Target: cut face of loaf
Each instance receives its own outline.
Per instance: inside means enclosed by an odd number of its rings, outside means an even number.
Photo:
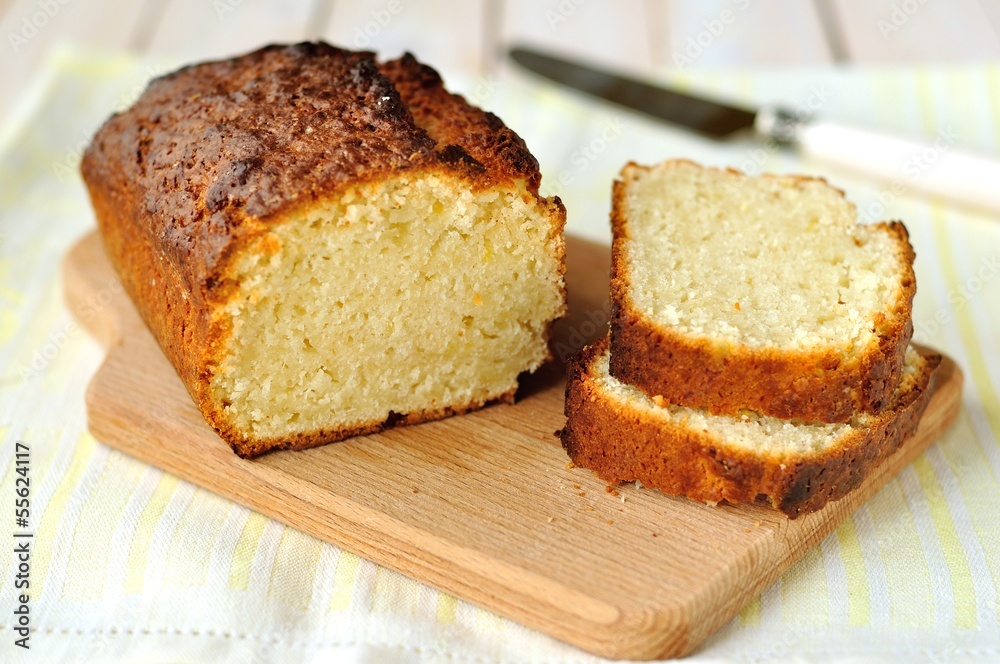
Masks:
[[[901,380],[886,409],[877,415],[858,413],[845,423],[804,423],[748,413],[737,416],[712,415],[705,411],[677,406],[649,398],[641,390],[617,380],[609,372],[608,342],[606,338],[585,349],[570,365],[566,407],[567,422],[561,441],[575,465],[588,468],[610,484],[638,480],[645,486],[700,501],[742,503],[765,502],[794,518],[840,498],[856,487],[872,468],[892,454],[915,429],[932,393],[931,378],[941,357],[908,349]]]
[[[560,274],[553,225],[547,209],[538,206],[526,191],[494,189],[473,193],[461,179],[430,175],[395,178],[350,190],[340,200],[312,207],[276,226],[257,251],[243,253],[235,264],[237,288],[222,309],[233,330],[208,387],[231,427],[258,440],[294,440],[300,432],[326,431],[336,422],[340,434],[373,429],[391,416],[408,423],[468,410],[499,398],[512,398],[519,373],[537,368],[547,358],[547,330],[562,308]]]
[[[309,447],[392,426],[443,417],[514,397],[519,373],[536,369],[547,357],[550,324],[564,312],[564,209],[558,200],[538,197],[539,168],[522,141],[497,118],[448,93],[436,73],[409,56],[379,65],[370,53],[352,53],[321,43],[268,47],[236,59],[192,66],[153,82],[133,108],[108,120],[95,137],[82,165],[107,251],[131,297],[209,423],[244,457],[276,449]]]
[[[687,161],[670,161],[651,168],[628,164],[614,185],[613,230],[611,374],[671,403],[732,415],[747,409],[778,417],[835,422],[848,422],[856,411],[876,412],[887,405],[899,380],[912,328],[910,317],[915,285],[912,249],[902,223],[858,225],[854,206],[823,180],[800,177],[748,177],[736,171],[704,168]]]

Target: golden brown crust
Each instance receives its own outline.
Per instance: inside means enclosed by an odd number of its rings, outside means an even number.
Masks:
[[[417,61],[410,53],[380,65],[380,72],[392,82],[404,101],[416,124],[435,140],[437,152],[445,163],[467,163],[475,173],[487,175],[496,182],[487,182],[480,177],[480,186],[489,186],[498,181],[525,181],[530,192],[537,194],[541,176],[538,163],[521,138],[505,126],[497,116],[471,105],[461,96],[447,91],[438,73],[432,68]]]
[[[847,434],[833,449],[793,460],[748,452],[704,432],[629,406],[612,397],[594,381],[593,364],[607,349],[606,339],[589,346],[569,364],[566,405],[567,423],[561,435],[563,445],[575,465],[588,468],[612,485],[638,479],[644,486],[706,502],[767,503],[793,517],[820,509],[827,503],[841,498],[860,483],[870,470],[897,450],[906,438],[914,431],[933,391],[932,374],[941,356],[925,354],[925,367],[911,389],[897,394],[889,408],[872,417],[870,425]]]
[[[611,289],[611,373],[621,381],[637,386],[650,396],[660,396],[670,403],[707,410],[716,414],[737,414],[743,410],[753,410],[769,416],[827,422],[847,422],[855,412],[878,412],[889,402],[901,376],[903,361],[912,333],[911,309],[917,283],[912,269],[914,255],[904,224],[896,222],[876,224],[895,237],[903,268],[902,291],[895,305],[876,321],[877,343],[845,360],[836,349],[812,352],[731,345],[723,352],[708,338],[679,333],[649,320],[638,311],[631,300],[629,266],[624,253],[629,231],[624,211],[625,183],[621,178],[614,183],[611,221],[613,230]],[[806,182],[815,178],[797,177],[796,181]],[[644,168],[631,163],[623,169]]]
[[[207,420],[241,455],[251,456],[276,447],[308,447],[397,424],[424,421],[479,407],[483,403],[455,404],[438,410],[400,415],[345,430],[314,432],[290,441],[252,441],[234,431],[208,389],[232,330],[220,308],[236,288],[233,264],[242,251],[261,251],[269,227],[299,209],[339,196],[344,190],[395,174],[436,173],[463,180],[472,190],[523,183],[534,202],[549,211],[556,236],[560,239],[566,211],[559,200],[538,198],[539,167],[521,139],[497,118],[446,92],[438,74],[409,55],[380,65],[372,53],[346,51],[321,42],[271,46],[233,59],[190,66],[153,81],[133,107],[110,118],[96,134],[80,165],[107,252],[129,295]]]

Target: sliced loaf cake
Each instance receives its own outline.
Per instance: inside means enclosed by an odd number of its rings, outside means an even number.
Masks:
[[[104,243],[123,284],[206,419],[239,455],[249,457],[274,449],[311,447],[395,425],[421,422],[477,408],[493,400],[513,400],[520,373],[538,368],[547,359],[549,326],[564,312],[564,208],[558,199],[539,196],[540,168],[522,140],[496,117],[447,92],[438,74],[409,55],[379,64],[372,53],[346,51],[321,42],[270,46],[230,60],[193,65],[153,81],[133,107],[110,118],[95,136],[81,163]]]
[[[712,415],[703,410],[671,405],[661,398],[651,399],[640,390],[610,375],[607,338],[589,346],[570,362],[566,406],[567,423],[561,435],[564,447],[575,464],[590,469],[611,485],[635,480],[664,492],[706,502],[766,503],[793,517],[816,510],[842,497],[858,485],[872,468],[891,455],[915,429],[932,393],[932,374],[941,356],[907,349],[900,383],[880,414],[856,413],[846,423],[807,423],[747,413],[736,416]]]
[[[611,375],[669,403],[705,409],[715,414],[738,414],[746,408],[770,416],[829,422],[849,422],[860,412],[877,412],[888,405],[899,382],[912,329],[910,318],[914,292],[913,251],[902,223],[858,224],[854,205],[822,179],[772,176],[750,177],[733,170],[706,168],[680,159],[651,167],[627,164],[614,184],[612,221],[613,229]]]

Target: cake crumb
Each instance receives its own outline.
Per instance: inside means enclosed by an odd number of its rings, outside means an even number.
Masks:
[[[554,517],[551,517],[551,516],[547,518],[547,522],[550,523],[552,523],[554,521]]]
[[[749,533],[752,531],[748,528],[745,528],[744,531],[745,533]]]
[[[620,494],[619,493],[615,487],[611,485],[607,485],[605,488],[606,492],[609,493],[614,496],[618,496]]]
[[[419,489],[417,487],[413,487],[412,490],[412,491],[414,494],[419,493]]]
[[[759,521],[755,521],[754,525],[756,526],[754,527],[760,527],[761,525],[761,521],[757,520]]]
[[[658,406],[663,407],[665,404],[665,400],[663,396],[661,395],[655,395],[652,399],[654,403]]]
[[[579,484],[573,483],[572,485],[574,489],[579,490],[581,489],[581,486]]]
[[[652,533],[652,537],[656,538],[657,537],[658,537],[657,533],[653,532],[655,533]]]
[[[571,469],[576,468],[575,464],[571,461],[569,461],[566,465],[565,467],[568,469]]]
[[[741,306],[739,302],[735,302],[734,307],[737,311],[741,311]]]
[[[612,520],[607,520],[607,524],[609,525],[613,525],[614,521]]]

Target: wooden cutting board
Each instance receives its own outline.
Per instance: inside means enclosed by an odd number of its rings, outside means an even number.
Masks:
[[[588,651],[612,658],[645,659],[686,655],[736,613],[940,435],[956,418],[960,405],[962,373],[947,357],[936,373],[937,390],[915,435],[856,491],[819,512],[793,520],[761,506],[709,506],[625,485],[615,497],[589,470],[571,468],[554,432],[563,426],[563,367],[554,364],[523,381],[516,405],[496,405],[468,415],[358,438],[306,451],[274,453],[252,461],[242,460],[207,426],[118,282],[94,233],[80,241],[65,259],[64,278],[69,306],[108,349],[108,357],[91,382],[86,396],[90,430],[97,439],[137,458],[308,533]],[[568,237],[570,316],[556,329],[554,350],[563,357],[604,332],[607,316],[609,248]]]

